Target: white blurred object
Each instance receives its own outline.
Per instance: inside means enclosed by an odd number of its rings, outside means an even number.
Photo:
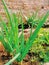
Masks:
[[[49,63],[44,63],[44,65],[49,65]]]
[[[1,32],[1,28],[0,26],[0,30]]]

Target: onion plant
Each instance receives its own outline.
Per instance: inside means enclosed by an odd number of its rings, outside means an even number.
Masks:
[[[31,32],[30,31],[30,36],[25,45],[24,34],[23,29],[24,31],[23,26],[22,16],[21,15],[21,20],[20,21],[22,25],[22,32],[20,36],[19,35],[18,25],[19,19],[16,15],[15,13],[10,13],[7,7],[5,2],[3,1],[5,0],[2,0],[2,2],[4,6],[4,7],[7,17],[8,23],[9,21],[8,25],[10,25],[10,27],[9,29],[5,22],[0,15],[0,22],[1,20],[0,27],[2,28],[0,32],[0,40],[2,43],[5,49],[8,53],[12,53],[13,57],[12,61],[11,59],[7,64],[4,65],[9,65],[10,64],[15,60],[18,62],[20,62],[24,59],[26,55],[29,51],[29,50],[31,47],[35,39],[36,38],[39,31],[42,26],[45,22],[49,15],[49,11],[45,14],[41,20],[39,20],[39,23],[37,27],[33,33]],[[32,27],[31,30],[32,32]],[[33,26],[33,23],[32,24]]]

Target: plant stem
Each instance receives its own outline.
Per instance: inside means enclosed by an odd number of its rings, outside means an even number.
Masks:
[[[21,53],[19,53],[17,54],[16,55],[16,56],[10,60],[10,61],[5,64],[6,65],[10,65],[14,60],[15,62],[16,57],[17,59],[20,54]]]

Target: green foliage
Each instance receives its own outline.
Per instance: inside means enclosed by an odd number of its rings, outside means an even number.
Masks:
[[[5,3],[4,0],[2,0],[2,2],[4,6],[4,8],[7,16],[7,18],[9,22],[8,24],[10,25],[10,28],[8,28],[4,20],[2,19],[2,17],[0,16],[0,21],[2,22],[0,24],[2,29],[0,32],[0,40],[4,46],[6,51],[13,54],[14,57],[15,55],[14,60],[12,62],[10,61],[11,64],[16,59],[19,62],[22,61],[28,52],[34,42],[35,38],[36,38],[40,29],[48,17],[49,15],[49,11],[45,14],[41,20],[39,20],[39,23],[36,29],[35,29],[35,31],[32,33],[32,32],[30,32],[31,35],[30,36],[29,39],[27,40],[26,45],[24,44],[26,42],[24,41],[23,23],[22,22],[24,21],[22,21],[22,16],[21,16],[21,20],[20,20],[22,24],[22,32],[21,35],[19,36],[19,32],[18,32],[18,21],[19,21],[19,18],[16,15],[15,13],[11,13],[8,11],[8,9]],[[16,54],[19,54],[20,53],[20,55],[17,57],[17,56],[15,56]],[[31,31],[32,31],[32,28],[31,28]],[[9,62],[8,65],[9,65]],[[32,24],[33,25],[33,23]],[[5,31],[3,32],[3,31]],[[4,33],[4,32],[6,32]],[[20,39],[22,39],[20,40]],[[34,16],[35,17],[35,16]],[[16,57],[16,58],[15,58]],[[7,65],[7,64],[6,65]]]
[[[42,17],[38,17],[38,11],[36,11],[36,12],[31,15],[33,16],[30,16],[27,20],[28,25],[31,27],[35,28],[39,25],[38,24],[42,18],[44,15],[42,15]]]
[[[47,30],[42,28],[39,32],[37,37],[34,42],[30,50],[31,53],[34,53],[32,61],[34,61],[34,56],[36,60],[36,61],[45,62],[49,62],[49,37],[48,39],[49,35],[49,30],[48,32],[49,29],[47,29]],[[45,35],[46,35],[46,36],[45,37]]]

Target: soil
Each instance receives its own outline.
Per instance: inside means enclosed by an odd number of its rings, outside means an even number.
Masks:
[[[30,61],[31,57],[28,53],[24,60],[20,63],[18,63],[15,61],[10,65],[39,65],[39,62],[32,62]],[[0,65],[3,65],[9,61],[12,57],[12,56],[8,54],[8,53],[4,51],[0,51]]]
[[[3,51],[0,51],[0,65],[3,65],[7,62],[13,57],[11,56],[7,53],[8,52]]]

